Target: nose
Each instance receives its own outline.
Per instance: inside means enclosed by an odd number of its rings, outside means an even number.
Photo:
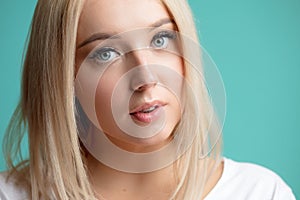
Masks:
[[[133,62],[131,64],[133,68],[133,75],[131,79],[131,90],[141,92],[148,89],[152,87],[155,87],[158,82],[157,78],[153,70],[151,70],[152,67],[150,63],[150,56],[148,51],[146,50],[138,50],[131,52],[131,58]]]
[[[155,76],[151,71],[148,66],[142,65],[144,66],[140,66],[133,68],[134,72],[131,81],[131,88],[134,92],[135,91],[141,92],[157,85],[157,80]]]

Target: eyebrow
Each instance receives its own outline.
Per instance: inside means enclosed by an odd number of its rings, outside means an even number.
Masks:
[[[78,45],[77,48],[78,49],[92,42],[99,40],[104,40],[109,38],[111,39],[115,39],[120,38],[116,35],[119,33],[104,33],[98,32],[100,33],[95,33],[93,34],[85,40]],[[164,18],[154,23],[149,26],[150,27],[154,29],[162,26],[166,24],[171,23],[175,24],[175,21],[172,19],[168,18]]]

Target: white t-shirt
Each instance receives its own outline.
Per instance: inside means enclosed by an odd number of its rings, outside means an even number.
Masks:
[[[215,186],[206,197],[205,200],[296,200],[289,186],[276,174],[270,170],[261,166],[255,164],[247,163],[236,162],[230,159],[224,158],[224,167],[223,172],[221,177]]]
[[[205,200],[296,200],[291,190],[281,178],[273,172],[263,167],[253,164],[236,162],[230,159],[224,158],[224,169],[221,177],[216,185],[212,190],[206,197]],[[12,182],[6,182],[6,173],[0,173],[0,200],[24,200],[29,199],[25,191],[21,188],[17,186]]]

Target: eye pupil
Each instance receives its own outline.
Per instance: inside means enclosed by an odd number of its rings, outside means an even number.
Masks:
[[[157,38],[154,42],[156,47],[160,47],[164,45],[164,38]]]
[[[111,57],[111,53],[108,51],[106,51],[102,53],[101,54],[100,56],[102,60],[107,60]]]

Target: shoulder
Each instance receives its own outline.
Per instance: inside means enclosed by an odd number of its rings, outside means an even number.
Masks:
[[[279,200],[283,199],[288,200],[296,200],[290,188],[277,174],[270,170],[264,167],[255,164],[238,162],[225,158],[224,159],[224,166],[223,173],[219,181],[215,187],[207,197],[206,200],[214,199],[218,199],[222,196],[222,199],[262,199]]]
[[[17,200],[21,200],[28,199],[28,196],[24,188],[17,183],[13,177],[9,177],[9,179],[6,177],[8,177],[8,173],[6,172],[0,172],[0,200],[10,200],[12,199]]]

